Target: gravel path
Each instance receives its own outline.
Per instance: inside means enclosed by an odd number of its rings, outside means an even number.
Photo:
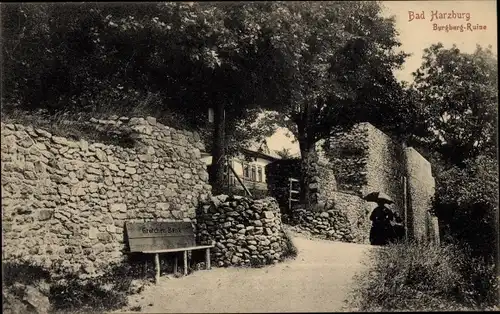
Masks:
[[[227,312],[288,312],[345,311],[344,302],[350,290],[354,274],[364,269],[362,262],[366,258],[365,253],[374,247],[366,245],[336,242],[306,238],[300,235],[294,234],[293,240],[299,251],[297,259],[262,268],[214,268],[208,271],[197,271],[186,277],[171,279],[163,276],[157,286],[148,286],[141,294],[132,296],[129,305],[124,311],[130,312],[130,308],[141,306],[141,313],[192,312],[216,313]]]

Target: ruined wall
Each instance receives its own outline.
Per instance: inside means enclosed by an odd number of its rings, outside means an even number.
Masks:
[[[351,130],[344,132],[339,132],[329,139],[318,143],[317,148],[319,157],[324,163],[329,162],[332,166],[337,183],[337,190],[356,194],[362,196],[364,191],[363,188],[367,182],[367,166],[369,155],[369,146],[368,135],[369,129],[367,124],[361,124],[354,126]]]
[[[439,238],[439,232],[437,227],[436,218],[429,214],[429,210],[432,205],[432,200],[435,190],[435,181],[432,175],[430,163],[414,149],[410,147],[405,150],[407,175],[408,181],[407,185],[408,193],[408,215],[407,220],[408,232],[410,237],[420,241],[427,240],[437,242]]]
[[[317,202],[319,203],[326,202],[331,199],[335,197],[335,192],[338,190],[336,178],[334,170],[331,164],[323,162],[324,161],[319,161],[317,165],[318,172],[317,175],[318,176],[317,181],[318,185],[317,194]]]
[[[276,263],[282,260],[284,249],[286,247],[285,236],[281,223],[281,216],[279,207],[275,199],[269,198],[258,200],[237,196],[218,195],[201,204],[198,209],[198,239],[201,244],[211,244],[213,240],[215,244],[211,258],[217,266],[237,266],[262,265]]]
[[[368,159],[366,165],[366,184],[362,189],[364,195],[374,191],[382,191],[391,197],[394,202],[393,209],[398,211],[402,218],[404,216],[404,200],[403,177],[405,175],[403,150],[401,144],[396,142],[384,133],[370,124],[364,124],[368,131],[367,134]],[[371,203],[373,209],[377,204]]]
[[[313,212],[302,209],[295,209],[295,228],[303,230],[321,238],[337,241],[360,243],[369,243],[369,233],[371,224],[368,218],[370,208],[367,202],[358,196],[341,192],[332,192],[330,200]]]
[[[124,221],[156,220],[161,221],[195,221],[195,210],[199,201],[208,197],[211,191],[205,166],[201,160],[200,149],[204,149],[197,134],[173,129],[156,122],[154,118],[121,118],[97,123],[107,124],[130,135],[131,147],[99,143],[90,143],[84,140],[75,141],[53,135],[43,130],[11,124],[1,124],[1,132],[3,248],[3,261],[26,261],[49,268],[52,272],[69,273],[85,273],[90,276],[100,273],[113,263],[121,261],[124,256]]]
[[[403,153],[399,145],[384,133],[368,123],[361,123],[356,125],[349,131],[338,133],[329,140],[322,144],[321,158],[331,162],[337,183],[338,190],[355,194],[361,197],[373,191],[382,191],[390,196],[395,202],[395,207],[403,215],[403,199],[402,178],[404,174]],[[370,204],[374,208],[376,204]]]
[[[314,200],[318,205],[310,208],[315,213],[306,213],[300,210],[287,214],[291,216],[298,214],[291,222],[301,225],[307,230],[318,235],[333,239],[363,243],[368,241],[370,225],[368,218],[376,203],[366,202],[361,198],[371,192],[380,191],[389,195],[395,202],[393,209],[398,212],[408,228],[410,237],[425,238],[439,243],[439,231],[436,218],[427,213],[434,190],[434,181],[429,163],[413,148],[404,149],[402,145],[369,123],[360,123],[348,131],[339,133],[328,140],[318,142],[316,146],[317,157],[311,174]],[[281,208],[288,207],[288,177],[293,176],[300,176],[300,161],[278,161],[268,166],[269,174],[270,191],[278,191],[273,195],[279,200]],[[407,182],[406,218],[405,215],[405,202],[404,176]],[[335,207],[324,208],[327,203],[333,203]]]
[[[432,176],[430,163],[413,148],[403,148],[401,144],[388,136],[369,123],[356,124],[350,131],[338,133],[329,140],[321,143],[320,160],[330,161],[333,166],[338,191],[356,195],[360,197],[374,191],[381,191],[389,195],[395,201],[394,208],[407,223],[410,237],[425,238],[439,243],[439,230],[437,226],[436,218],[426,213],[431,206],[430,201],[434,192],[434,180]],[[407,181],[407,217],[405,217],[405,197],[403,179],[406,175]],[[339,198],[335,204],[340,207],[349,207],[350,199],[344,203],[344,198]],[[377,204],[367,202],[368,214]]]

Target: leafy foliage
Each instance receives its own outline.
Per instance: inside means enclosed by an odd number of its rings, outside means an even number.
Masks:
[[[284,105],[278,116],[280,123],[292,130],[300,142],[304,137],[312,144],[330,134],[332,129],[353,123],[356,118],[360,120],[370,117],[369,110],[380,104],[388,104],[388,93],[398,85],[391,71],[402,64],[406,53],[397,53],[393,50],[400,45],[396,38],[393,20],[380,17],[380,5],[375,2],[360,1],[346,2],[280,2],[269,4],[268,18],[264,26],[273,47],[276,61],[270,72],[282,84],[280,96]]]
[[[292,158],[292,154],[291,153],[290,148],[283,148],[282,150],[276,151],[275,151],[278,156],[283,159],[288,159]]]
[[[425,117],[433,136],[428,138],[432,146],[448,161],[454,164],[464,166],[464,161],[485,153],[492,156],[496,153],[496,134],[498,94],[498,63],[490,49],[484,49],[478,46],[475,52],[471,54],[461,52],[456,46],[446,50],[442,44],[438,43],[424,50],[424,60],[421,67],[414,74],[415,83],[411,86],[415,94],[415,100],[421,104],[421,108],[425,109]]]
[[[428,134],[418,138],[417,145],[424,148],[429,152],[428,157],[432,162],[436,179],[436,193],[434,198],[433,211],[440,220],[440,228],[444,242],[457,244],[468,255],[478,260],[468,260],[463,266],[470,268],[463,273],[475,273],[470,269],[482,265],[488,269],[494,267],[498,268],[498,231],[497,226],[498,194],[497,125],[498,83],[497,60],[490,50],[478,46],[474,53],[464,53],[454,46],[446,50],[439,42],[424,50],[424,59],[422,65],[414,74],[415,82],[409,89],[413,94],[413,100],[420,111]],[[476,283],[476,289],[492,286],[484,283]]]
[[[464,246],[476,256],[486,258],[489,262],[494,262],[494,247],[492,243],[495,238],[495,213],[498,209],[498,161],[486,156],[479,156],[475,159],[466,161],[465,168],[453,167],[437,175],[436,192],[434,203],[434,211],[441,221],[448,241],[457,242]]]
[[[347,128],[360,121],[386,121],[388,116],[395,116],[392,109],[401,97],[403,90],[391,71],[403,63],[406,53],[394,51],[400,44],[394,26],[394,20],[381,17],[381,5],[377,2],[367,1],[331,2],[281,2],[263,3],[259,5],[262,35],[269,44],[272,50],[270,66],[266,70],[275,85],[270,89],[269,102],[279,98],[281,105],[274,115],[278,125],[289,128],[298,140],[304,165],[301,183],[302,202],[306,203],[308,192],[307,172],[309,161],[309,154],[314,151],[314,146],[316,142],[329,136],[334,132]]]
[[[273,83],[264,75],[269,46],[259,38],[259,27],[256,23],[254,5],[250,3],[169,3],[130,4],[126,6],[108,3],[34,4],[7,4],[2,6],[2,17],[5,40],[3,48],[5,73],[3,101],[3,110],[26,109],[48,109],[53,114],[61,111],[121,114],[151,113],[162,121],[174,113],[182,115],[185,127],[205,131],[211,127],[206,123],[208,109],[222,106],[225,116],[225,125],[218,119],[216,126],[226,130],[234,150],[258,132],[248,132],[248,125],[256,118],[255,108],[273,104],[265,100]],[[213,138],[224,141],[224,133]]]

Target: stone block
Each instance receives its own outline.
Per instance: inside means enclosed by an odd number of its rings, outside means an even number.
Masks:
[[[93,227],[92,226],[89,230],[88,237],[91,239],[97,239],[97,238],[99,231],[97,228]]]
[[[123,203],[114,203],[109,205],[109,211],[113,213],[115,212],[119,212],[123,213],[127,211],[127,205]]]
[[[51,219],[53,215],[54,211],[54,210],[47,209],[43,209],[39,211],[39,220],[41,221],[45,221]]]

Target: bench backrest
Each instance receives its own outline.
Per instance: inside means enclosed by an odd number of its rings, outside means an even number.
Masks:
[[[170,249],[192,247],[196,245],[194,232],[191,222],[143,222],[139,223],[131,222],[127,222],[126,227],[130,250],[130,252],[152,251]]]

